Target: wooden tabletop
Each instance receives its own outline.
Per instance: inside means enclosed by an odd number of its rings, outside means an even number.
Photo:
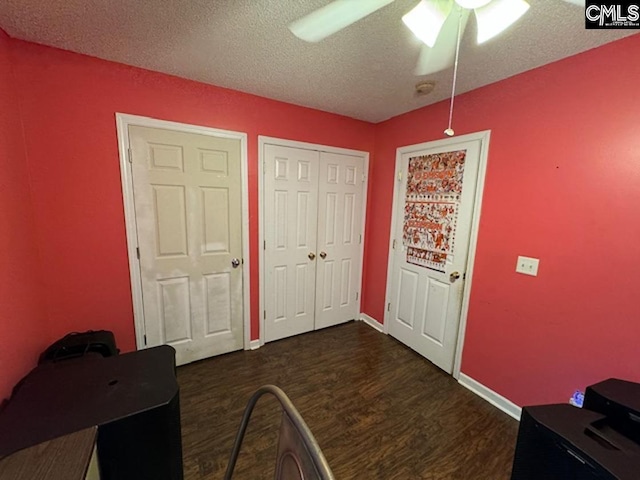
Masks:
[[[86,476],[96,439],[97,427],[91,427],[21,450],[0,460],[0,479],[23,480],[84,480]]]

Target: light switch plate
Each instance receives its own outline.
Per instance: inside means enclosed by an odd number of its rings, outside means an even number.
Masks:
[[[532,276],[537,276],[539,263],[539,259],[528,257],[518,256],[516,268],[516,272]]]

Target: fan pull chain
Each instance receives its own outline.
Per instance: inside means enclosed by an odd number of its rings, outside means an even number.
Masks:
[[[454,67],[451,98],[450,105],[448,128],[444,131],[445,135],[449,136],[453,136],[455,133],[452,127],[452,122],[454,105],[455,91],[457,76],[459,53],[461,38],[462,10],[459,7],[459,16],[457,38]]]

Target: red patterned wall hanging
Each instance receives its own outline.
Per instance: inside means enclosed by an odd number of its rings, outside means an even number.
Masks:
[[[444,272],[447,256],[453,253],[465,162],[466,150],[455,151],[409,158],[404,214],[403,235],[403,243],[407,248],[407,262]]]

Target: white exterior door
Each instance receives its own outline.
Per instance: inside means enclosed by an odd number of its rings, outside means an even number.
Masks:
[[[265,319],[264,338],[267,342],[345,322],[357,318],[359,311],[363,201],[364,157],[308,149],[266,144],[264,148],[264,297]]]
[[[176,349],[178,365],[243,348],[243,316],[242,269],[239,265],[242,257],[241,191],[240,140],[138,126],[129,126],[132,171],[146,340],[147,347],[168,343]]]
[[[316,308],[315,324],[317,328],[329,327],[356,318],[359,313],[359,298],[361,263],[360,253],[362,237],[362,210],[364,171],[364,162],[362,157],[323,152],[320,155],[317,259]]]
[[[460,317],[481,150],[482,140],[465,141],[453,139],[447,142],[438,142],[439,146],[431,148],[427,147],[404,153],[400,156],[401,172],[395,206],[393,265],[390,274],[390,298],[388,322],[390,334],[425,357],[448,373],[452,373]]]

